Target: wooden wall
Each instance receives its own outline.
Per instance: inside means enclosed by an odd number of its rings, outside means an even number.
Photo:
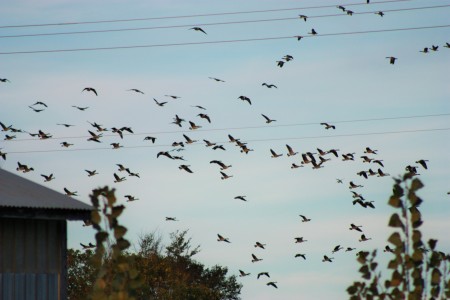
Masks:
[[[57,300],[66,298],[66,220],[51,220],[4,218],[0,218],[0,300],[18,299],[31,300],[44,299]]]

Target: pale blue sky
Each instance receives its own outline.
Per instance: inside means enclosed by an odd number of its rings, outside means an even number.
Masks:
[[[10,55],[0,54],[0,78],[8,78],[11,83],[0,83],[0,122],[32,132],[50,132],[54,138],[43,141],[18,133],[16,141],[4,142],[1,134],[0,148],[9,153],[6,161],[0,160],[0,167],[14,172],[19,161],[35,168],[35,172],[19,175],[43,184],[42,174],[54,173],[56,179],[44,185],[60,192],[65,187],[79,192],[79,200],[88,202],[90,190],[103,185],[115,186],[119,200],[125,203],[124,195],[131,194],[141,199],[128,204],[122,221],[129,229],[127,237],[134,242],[139,233],[157,231],[165,237],[177,229],[188,229],[194,243],[200,245],[202,250],[197,258],[208,266],[218,264],[229,267],[230,273],[238,275],[239,268],[252,274],[239,280],[244,284],[242,299],[345,299],[345,290],[358,276],[354,253],[337,252],[333,264],[322,263],[320,259],[337,245],[365,250],[384,247],[390,230],[386,225],[392,209],[386,205],[394,181],[389,177],[364,179],[355,174],[361,170],[376,169],[378,165],[363,163],[360,157],[367,146],[380,150],[376,157],[384,160],[385,172],[395,176],[403,173],[405,166],[421,159],[429,159],[429,170],[419,170],[426,188],[420,193],[425,200],[422,210],[425,222],[423,229],[427,238],[438,238],[440,249],[449,252],[450,238],[444,231],[448,226],[450,179],[449,130],[417,131],[449,128],[450,88],[447,75],[450,64],[450,49],[442,47],[449,39],[449,28],[320,37],[324,34],[386,29],[449,25],[449,7],[391,12],[382,17],[371,14],[264,22],[201,26],[208,34],[187,30],[195,24],[288,18],[341,14],[337,4],[361,4],[350,7],[356,13],[444,5],[450,5],[448,0],[416,0],[366,5],[358,1],[195,1],[18,1],[3,3],[0,13],[1,26],[194,15],[331,5],[326,8],[115,23],[15,28],[0,28],[0,36],[61,32],[183,25],[188,27],[105,33],[14,38],[0,38],[0,53],[6,52],[200,42],[306,35],[314,27],[319,36],[298,41],[294,38],[266,41],[99,51]],[[286,158],[286,143],[301,153],[338,148],[341,153],[356,152],[356,162],[346,162],[333,157],[318,171],[309,166],[292,170],[290,164],[300,164],[300,157]],[[155,157],[159,151],[172,149],[172,142],[184,140],[183,133],[198,141],[177,154],[184,156],[194,173],[190,174],[178,169],[180,162]],[[86,141],[88,131],[93,129],[86,121],[98,123],[108,127],[132,126],[134,135],[104,137],[101,144]],[[93,232],[77,222],[70,222],[68,246],[78,248],[80,242],[94,241]],[[359,190],[367,200],[375,200],[376,210],[353,206],[347,183],[351,180],[365,186]],[[128,177],[124,183],[113,184],[117,162],[140,174],[141,178]],[[171,124],[174,114],[203,126],[202,130],[194,131]],[[245,156],[228,140],[228,133],[246,142],[254,151]],[[233,165],[226,173],[234,176],[227,180],[220,180],[219,166],[208,163],[214,158]],[[360,235],[348,230],[350,223],[363,225],[365,233],[373,240],[363,243],[358,242]],[[265,287],[266,280],[255,278],[260,271],[268,271],[280,288]],[[45,111],[36,113],[27,107],[38,100],[49,105]],[[222,144],[228,149],[224,152],[205,147],[203,139]],[[287,53],[295,57],[281,68],[275,65]],[[232,244],[216,242],[217,232],[228,237]],[[423,54],[419,50],[439,44],[439,51]],[[336,124],[336,130],[325,130],[320,121]],[[84,169],[96,169],[100,174],[89,179]],[[100,96],[80,91],[86,87],[95,87]],[[110,150],[110,142],[120,142],[126,148]],[[65,152],[59,143],[64,141],[76,144]],[[267,250],[253,248],[255,241],[267,243]],[[196,115],[203,112],[211,117],[211,125]],[[155,145],[142,139],[147,135],[158,137]],[[301,223],[299,213],[312,218],[310,223]],[[251,97],[252,105],[237,99],[240,95]],[[278,121],[266,125],[261,113]],[[163,107],[157,107],[152,98],[169,102]],[[300,245],[293,242],[298,235],[309,241]],[[251,263],[251,253],[263,258],[261,262]],[[295,253],[306,253],[307,261],[294,258]],[[233,199],[238,195],[247,195],[248,203]],[[166,216],[176,216],[179,222],[164,222]],[[262,87],[263,82],[276,84],[278,89]],[[284,156],[272,159],[269,148]],[[399,57],[391,66],[385,56]],[[72,105],[90,107],[84,112],[76,110]],[[408,118],[395,118],[438,114],[443,116]],[[132,88],[143,90],[144,95],[126,91]],[[56,123],[67,123],[77,125],[66,129]],[[370,134],[416,130],[412,133]],[[165,94],[182,96],[176,100],[168,99]],[[343,121],[394,118],[385,120],[343,122]],[[207,77],[217,77],[227,82],[215,82]],[[380,252],[380,259],[387,262],[388,256]],[[344,184],[336,184],[336,178],[344,178]],[[194,105],[205,106],[207,111],[198,110]]]

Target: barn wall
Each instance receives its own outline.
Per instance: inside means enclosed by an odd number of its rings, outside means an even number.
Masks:
[[[66,275],[66,220],[46,220],[30,219],[0,218],[0,300],[19,299],[33,300],[42,299],[65,299]]]

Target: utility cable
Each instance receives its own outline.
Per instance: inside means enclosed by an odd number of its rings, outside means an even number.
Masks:
[[[329,33],[304,36],[291,36],[269,37],[245,39],[225,40],[214,41],[196,42],[173,43],[163,44],[138,45],[105,47],[85,48],[60,49],[38,50],[22,51],[0,52],[0,55],[34,54],[68,52],[92,51],[113,50],[133,49],[142,48],[170,47],[175,46],[200,45],[222,44],[227,43],[234,43],[247,42],[262,41],[275,40],[290,39],[294,38],[298,39],[303,38],[318,37],[335,36],[348,35],[363,34],[387,32],[393,32],[417,30],[445,28],[450,27],[450,23],[445,25],[439,25],[415,27],[404,28],[386,29],[371,30],[347,32]]]
[[[160,29],[165,29],[180,28],[196,26],[210,26],[223,25],[246,24],[251,23],[272,22],[276,21],[299,20],[299,17],[289,17],[287,18],[264,19],[256,20],[249,20],[225,22],[221,22],[196,24],[173,25],[148,27],[130,28],[109,29],[101,30],[75,31],[69,32],[38,33],[13,35],[0,35],[0,39],[13,38],[36,37],[47,36],[70,35],[102,33],[124,32],[129,31],[155,30]],[[385,10],[382,11],[383,13],[408,11],[441,8],[450,7],[450,3],[449,5],[444,5],[432,6],[409,8]],[[332,14],[311,16],[307,16],[307,19],[349,16],[344,14]],[[355,12],[352,14],[355,15],[374,14],[380,12],[378,9],[377,11]]]
[[[39,27],[52,26],[58,26],[79,25],[90,24],[113,23],[125,22],[146,21],[152,20],[175,19],[186,18],[203,17],[214,16],[233,15],[244,14],[263,13],[285,11],[328,8],[335,7],[337,5],[323,5],[321,6],[313,6],[292,8],[259,10],[247,11],[228,12],[216,13],[205,14],[185,15],[175,16],[157,17],[139,18],[123,19],[103,20],[91,21],[69,22],[49,23],[33,24],[11,25],[4,25],[0,26],[0,29],[9,28]],[[408,2],[415,1],[416,0],[388,0],[387,1],[383,1],[373,2],[369,4],[371,5],[387,3]],[[353,6],[368,5],[364,3],[350,3],[346,4],[339,4],[345,6]]]

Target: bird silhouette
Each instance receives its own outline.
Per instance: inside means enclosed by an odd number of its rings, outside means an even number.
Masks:
[[[57,124],[55,125],[60,125],[65,127],[68,128],[76,125],[67,124],[63,123],[61,124]]]
[[[323,258],[322,262],[333,262],[331,261],[335,258],[329,258],[328,256],[324,255]]]
[[[301,257],[305,260],[306,260],[306,254],[297,253],[297,255],[296,253],[294,257],[296,257],[294,258]]]
[[[125,198],[127,198],[127,202],[130,202],[135,201],[140,199],[138,198],[137,198],[131,195],[124,195]]]
[[[160,151],[159,153],[158,151],[157,158],[159,158],[161,156],[165,156],[171,159],[175,159],[170,155],[170,153],[166,151]]]
[[[325,129],[336,129],[335,125],[331,125],[327,123],[324,122],[319,124],[325,126]]]
[[[270,149],[270,151],[272,155],[271,156],[272,158],[276,158],[281,156],[284,154],[277,154],[274,150]]]
[[[286,55],[281,58],[287,62],[292,60],[295,58],[291,55]]]
[[[430,50],[434,51],[438,51],[439,46],[435,45],[432,45],[430,49]]]
[[[85,87],[82,91],[82,92],[86,91],[89,92],[93,92],[97,97],[98,95],[98,94],[96,90],[94,88],[90,87]]]
[[[218,164],[221,168],[219,169],[223,170],[227,169],[231,167],[231,165],[227,165],[222,162],[222,161],[217,160],[213,160],[209,162],[212,164]]]
[[[185,139],[186,140],[186,144],[191,144],[197,142],[197,140],[193,140],[186,135],[184,133],[183,136]]]
[[[271,286],[275,288],[278,288],[276,284],[278,282],[274,282],[273,281],[266,283],[267,286]]]
[[[277,120],[271,119],[267,116],[263,114],[261,114],[264,118],[265,119],[267,124],[271,124],[269,123],[274,122]]]
[[[278,67],[282,68],[284,66],[285,62],[281,60],[277,61],[276,62]]]
[[[115,172],[113,175],[115,179],[114,182],[115,183],[117,183],[125,181],[126,179],[127,178],[123,177],[118,176]]]
[[[317,35],[318,34],[314,28],[312,28],[311,32],[308,33],[312,35]]]
[[[165,217],[165,220],[168,221],[179,221],[174,217]]]
[[[222,242],[224,242],[231,243],[228,238],[226,238],[219,234],[217,234],[218,239],[217,240],[217,241]]]
[[[56,178],[52,175],[54,174],[47,175],[41,174],[41,176],[45,178],[44,182],[48,182]]]
[[[143,141],[148,140],[152,141],[153,145],[155,143],[156,139],[155,137],[147,136],[143,139],[145,140]]]
[[[37,109],[32,106],[27,106],[35,112],[41,112],[45,110],[43,109]]]
[[[239,277],[244,277],[249,275],[252,273],[246,273],[242,270],[239,270],[240,274]]]
[[[199,116],[201,118],[206,119],[210,124],[211,122],[210,117],[206,114],[201,113],[196,116]]]
[[[207,34],[202,28],[198,27],[193,27],[188,30],[190,30],[199,31],[205,33],[203,34]]]
[[[375,14],[380,16],[383,17],[384,16],[384,12],[380,11],[376,12],[375,13]]]
[[[332,253],[335,253],[341,250],[342,249],[344,248],[339,245],[337,245],[337,247],[336,245],[332,251]]]
[[[71,106],[75,108],[76,108],[81,111],[84,111],[88,109],[90,107],[83,107],[75,106]]]
[[[387,252],[394,253],[394,250],[389,247],[389,245],[386,245],[384,250],[383,251],[383,252]]]
[[[259,274],[258,272],[257,279],[258,279],[262,276],[268,276],[266,277],[270,278],[270,276],[268,272],[260,272]]]
[[[350,223],[350,227],[349,230],[355,230],[361,232],[362,232],[361,227],[363,226],[359,225],[359,226],[352,223],[351,225]]]
[[[306,217],[307,216],[302,215],[298,215],[302,218],[302,222],[307,222],[311,221],[311,219]]]
[[[33,105],[32,103],[32,106],[39,105],[43,106],[47,108],[48,107],[47,104],[43,103],[45,102],[40,101],[36,101]]]
[[[177,99],[182,98],[180,96],[172,95],[165,95],[163,96],[169,97],[173,99]]]
[[[252,104],[250,98],[246,96],[241,96],[243,95],[240,96],[237,98],[243,101],[247,101],[250,105]]]
[[[193,173],[193,171],[189,169],[191,168],[188,168],[191,166],[187,165],[180,165],[179,168],[180,170],[184,170],[189,173]]]
[[[190,126],[189,129],[191,130],[195,130],[200,128],[203,126],[199,126],[194,123],[195,122],[189,121]]]
[[[340,5],[338,6],[336,7],[344,12],[346,11],[346,8]]]
[[[6,78],[0,78],[0,82],[7,83],[5,82],[9,82],[11,81]]]
[[[266,86],[268,88],[277,88],[277,86],[273,84],[262,83],[262,86]]]
[[[307,241],[306,239],[305,241],[303,237],[296,237],[294,239],[296,244],[297,243],[302,243]]]
[[[212,77],[208,77],[208,78],[218,82],[226,82],[223,80],[218,78]]]
[[[256,248],[257,247],[263,249],[265,249],[266,244],[263,244],[257,241],[254,246]]]
[[[423,50],[418,51],[424,53],[429,53],[429,48],[428,47],[424,47],[426,48],[423,48]]]
[[[153,99],[154,101],[158,106],[162,107],[166,104],[168,103],[166,102],[158,102],[158,99],[157,101],[154,97]]]
[[[299,18],[304,20],[306,22],[308,17],[305,15],[299,15]]]
[[[346,10],[347,15],[353,16],[352,15],[355,13],[351,10]]]
[[[72,192],[65,187],[64,188],[64,192],[65,192],[67,196],[78,196],[77,193],[77,191],[73,192]]]
[[[425,169],[428,169],[426,161],[427,162],[429,161],[427,160],[422,159],[417,161],[415,162],[419,164]]]
[[[88,173],[88,177],[91,177],[99,174],[97,172],[96,170],[90,171],[92,170],[84,170]]]
[[[233,198],[236,199],[244,201],[248,201],[244,198],[247,196],[237,196]]]
[[[222,175],[221,178],[223,180],[228,179],[234,176],[232,175],[227,175],[226,173],[222,172],[219,173]]]
[[[250,255],[252,256],[252,263],[262,261],[263,259],[258,258],[255,254]]]
[[[372,239],[371,238],[367,238],[364,234],[362,234],[360,239],[358,240],[361,242],[367,241]]]
[[[127,91],[133,91],[137,93],[143,94],[145,93],[138,89],[130,89]]]
[[[398,58],[391,56],[385,58],[389,59],[390,64],[395,64],[395,62]]]

